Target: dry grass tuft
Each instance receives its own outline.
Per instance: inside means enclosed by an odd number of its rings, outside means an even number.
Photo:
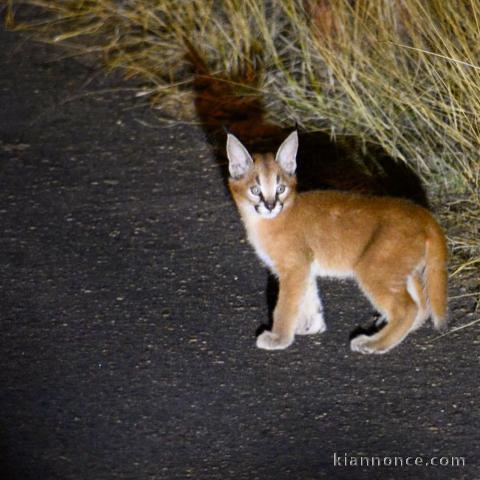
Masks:
[[[203,74],[229,83],[229,87],[242,96],[261,95],[269,118],[280,125],[298,123],[303,129],[328,131],[333,138],[339,135],[355,136],[361,143],[372,142],[381,146],[390,155],[413,166],[439,198],[450,198],[448,202],[438,202],[450,227],[450,241],[454,255],[453,274],[477,272],[480,265],[479,221],[480,217],[480,122],[480,2],[459,0],[404,0],[400,2],[359,0],[179,0],[8,0],[6,24],[19,29],[29,29],[45,39],[65,45],[79,53],[95,53],[101,56],[108,67],[123,69],[127,78],[138,77],[143,85],[138,94],[148,97],[153,104],[168,105],[179,115],[192,115],[194,77],[199,65],[193,65],[188,46],[194,46],[196,62],[202,64]],[[26,21],[19,20],[23,5],[34,6],[39,15]]]

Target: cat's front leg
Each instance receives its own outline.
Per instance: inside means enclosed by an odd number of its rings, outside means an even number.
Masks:
[[[294,336],[283,336],[279,334],[272,331],[265,331],[257,337],[256,344],[258,348],[266,350],[278,350],[285,349],[293,343]]]
[[[302,301],[295,333],[302,335],[307,335],[321,333],[326,330],[326,326],[323,314],[323,307],[318,292],[316,276],[312,273],[311,273],[306,291]]]
[[[295,268],[294,270],[280,276],[279,281],[279,298],[273,314],[273,326],[271,331],[266,331],[259,335],[257,339],[257,347],[268,350],[273,350],[284,349],[291,345],[294,339],[295,332],[297,325],[301,305],[306,293],[309,281],[308,268]]]

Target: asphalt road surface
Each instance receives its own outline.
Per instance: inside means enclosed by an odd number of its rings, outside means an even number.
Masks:
[[[329,330],[322,335],[298,338],[286,352],[266,352],[255,348],[255,332],[268,316],[266,293],[267,276],[245,240],[244,233],[201,127],[165,123],[152,111],[139,105],[127,83],[102,74],[48,46],[36,44],[15,33],[0,32],[0,274],[1,290],[0,451],[2,479],[249,479],[480,479],[479,364],[478,325],[441,338],[428,326],[408,338],[399,348],[384,356],[363,356],[349,351],[349,334],[354,328],[369,321],[373,311],[352,282],[320,281]],[[459,300],[450,303],[453,328],[473,320],[470,303]],[[385,466],[366,466],[362,457],[374,457]],[[433,462],[452,463],[451,457],[465,466],[431,466]],[[462,294],[460,286],[452,284],[451,295]],[[421,465],[397,465],[402,461]]]

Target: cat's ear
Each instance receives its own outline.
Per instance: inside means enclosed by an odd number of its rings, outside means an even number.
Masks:
[[[280,146],[277,152],[275,160],[286,173],[290,175],[294,175],[297,166],[296,161],[296,157],[298,149],[298,135],[296,129],[286,138]]]
[[[228,134],[227,137],[227,146],[226,144],[227,155],[229,162],[229,172],[232,178],[237,179],[242,177],[253,167],[253,161],[247,150],[237,138],[233,134]]]

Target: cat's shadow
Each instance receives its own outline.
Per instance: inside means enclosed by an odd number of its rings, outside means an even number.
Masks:
[[[266,300],[267,304],[268,314],[268,322],[260,325],[255,332],[256,336],[258,336],[262,333],[267,330],[271,330],[273,323],[273,313],[278,299],[279,289],[279,283],[277,278],[272,274],[268,272],[267,279],[267,283],[265,293]]]
[[[428,208],[428,200],[420,179],[416,172],[406,164],[392,158],[378,146],[361,144],[350,137],[339,137],[333,142],[325,132],[306,133],[299,130],[299,149],[297,157],[297,178],[299,191],[336,189],[374,195],[384,195],[405,198]],[[237,136],[250,152],[274,152],[293,128],[284,129],[266,120],[264,107],[261,98],[250,93],[242,95],[232,86],[247,81],[244,79],[231,79],[210,75],[207,66],[192,45],[187,45],[189,52],[187,56],[195,72],[194,88],[196,113],[213,151],[225,188],[228,188],[228,162],[225,151],[227,130]],[[269,316],[268,324],[262,325],[257,329],[257,335],[272,327],[274,309],[277,302],[279,286],[276,278],[269,274],[267,278],[266,294]],[[358,327],[352,333],[352,337],[362,333],[372,334],[380,327],[373,322],[369,327]],[[255,76],[250,72],[244,72],[254,84]]]

